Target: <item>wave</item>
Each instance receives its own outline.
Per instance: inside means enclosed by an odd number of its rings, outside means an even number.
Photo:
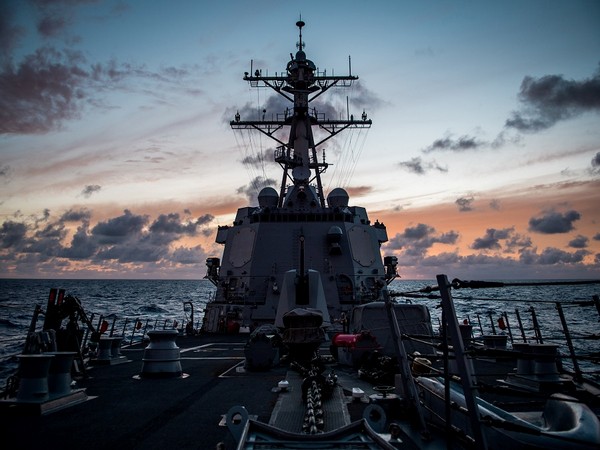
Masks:
[[[145,305],[138,308],[137,311],[138,312],[142,314],[168,314],[170,311],[164,308],[159,307],[158,305],[153,304],[151,305]]]
[[[20,325],[12,322],[10,319],[2,319],[4,318],[0,319],[0,327],[9,328],[20,328]]]

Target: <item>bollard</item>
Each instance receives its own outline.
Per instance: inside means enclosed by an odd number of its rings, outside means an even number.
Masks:
[[[98,351],[96,359],[99,362],[109,362],[112,358],[112,348],[113,338],[106,336],[101,336],[98,343]]]
[[[44,354],[46,354],[55,356],[51,361],[48,376],[48,385],[50,398],[53,398],[67,395],[72,392],[71,385],[72,379],[71,374],[71,370],[76,353],[74,352],[49,352]]]
[[[552,344],[531,344],[531,347],[533,355],[533,364],[534,374],[540,379],[547,381],[558,381],[560,379],[556,362],[558,345]]]
[[[513,350],[519,353],[517,360],[517,375],[532,375],[534,371],[533,361],[533,357],[531,353],[531,344],[527,343],[513,343]]]
[[[115,337],[101,336],[98,341],[98,349],[96,358],[90,360],[90,364],[97,365],[114,365],[128,362],[128,359],[120,354],[120,349],[123,338],[122,336]]]
[[[173,378],[182,376],[182,369],[180,361],[180,354],[179,347],[176,346],[175,340],[178,335],[177,330],[156,330],[148,332],[150,342],[144,352],[141,374],[142,377],[151,378]]]
[[[121,345],[123,338],[122,336],[117,337],[113,335],[112,339],[111,352],[111,356],[113,359],[117,359],[121,357],[120,348],[121,350]]]
[[[23,355],[18,355],[20,380],[17,395],[17,401],[22,402],[29,402],[40,403],[48,400],[49,396],[48,377],[51,361],[55,356],[51,354],[27,354]]]

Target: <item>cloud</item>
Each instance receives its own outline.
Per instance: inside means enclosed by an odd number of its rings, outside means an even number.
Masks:
[[[265,156],[265,152],[259,152],[255,155],[249,155],[244,158],[241,162],[246,165],[256,167],[263,167],[265,163],[266,159]]]
[[[435,273],[444,273],[461,278],[466,277],[475,277],[495,279],[504,278],[532,278],[524,274],[544,274],[544,278],[553,278],[564,277],[571,273],[574,278],[583,271],[593,278],[597,272],[597,267],[600,262],[600,254],[596,255],[595,265],[585,265],[584,258],[590,253],[585,250],[579,250],[573,253],[554,248],[546,248],[539,254],[536,249],[525,248],[521,250],[517,259],[511,256],[491,255],[482,253],[466,255],[461,255],[458,251],[444,252],[433,255],[425,253],[416,257],[403,252],[399,254],[399,264],[404,270],[413,274],[424,275],[428,277]]]
[[[582,217],[577,211],[571,210],[564,213],[549,211],[545,213],[540,217],[534,217],[529,220],[529,230],[535,232],[546,234],[566,233],[574,229],[573,222],[580,219]]]
[[[434,228],[422,223],[421,223],[416,226],[411,228],[405,228],[404,237],[410,239],[422,239],[431,234],[435,232]]]
[[[589,111],[600,111],[600,69],[591,78],[580,81],[568,80],[561,75],[549,75],[538,78],[528,76],[523,79],[520,89],[519,98],[521,105],[521,109],[513,112],[511,116],[505,123],[505,127],[514,128],[522,132],[537,132],[551,127],[559,121],[571,118]]]
[[[547,265],[574,264],[582,262],[585,256],[589,254],[589,252],[585,250],[578,250],[574,253],[570,253],[553,247],[548,247],[538,254],[535,249],[531,250],[525,249],[520,256],[520,261],[528,265],[532,265],[534,264],[546,266]]]
[[[40,224],[43,223],[47,222],[50,216],[50,210],[46,208],[43,212],[41,217],[35,217],[34,220],[35,225],[34,226],[35,229],[38,229]]]
[[[600,152],[598,152],[593,158],[591,161],[592,169],[592,171],[596,173],[600,173]]]
[[[28,239],[25,246],[22,251],[26,253],[36,253],[46,257],[59,256],[62,250],[61,241],[65,238],[67,233],[64,224],[60,222],[51,222],[53,223],[48,223],[42,228],[38,228],[30,239]]]
[[[166,243],[179,239],[183,235],[195,236],[201,226],[210,223],[214,218],[214,216],[207,214],[198,218],[196,221],[183,221],[178,213],[170,213],[168,214],[160,214],[158,218],[151,224],[148,230],[152,235],[152,240],[159,240]]]
[[[98,240],[91,236],[88,229],[89,225],[86,222],[79,226],[72,239],[69,247],[64,248],[60,255],[61,257],[73,259],[86,259],[90,258],[95,254],[99,247]]]
[[[11,133],[19,134],[42,133],[59,126],[62,121],[78,117],[85,95],[82,89],[86,74],[78,66],[76,62],[78,56],[72,53],[63,53],[50,48],[39,49],[33,54],[27,56],[19,66],[5,65],[0,73],[0,133],[4,134]]]
[[[267,158],[266,154],[272,155],[274,150],[270,149],[272,150],[259,151],[254,155],[249,155],[243,158],[241,161],[242,164],[251,166],[261,168],[265,166],[265,162],[271,162]]]
[[[143,228],[149,220],[147,215],[138,215],[132,214],[130,210],[125,210],[123,215],[110,219],[104,222],[98,222],[90,232],[99,240],[100,244],[116,244],[124,241],[133,236],[140,234]]]
[[[350,104],[362,110],[373,111],[378,109],[387,103],[383,100],[373,91],[369,90],[364,82],[358,81],[354,81],[351,91],[351,96],[349,96],[349,100]],[[347,94],[345,89],[336,89],[334,88],[339,97],[345,100]]]
[[[484,237],[478,238],[471,244],[471,248],[477,250],[493,250],[502,248],[498,241],[508,239],[514,231],[514,227],[509,228],[501,229],[500,230],[492,228],[487,229]]]
[[[0,168],[0,182],[4,183],[8,183],[11,179],[12,172],[12,168],[8,165],[1,165]]]
[[[197,218],[197,219],[195,223],[200,226],[203,225],[205,225],[213,221],[214,220],[214,216],[212,214],[208,214],[208,213]]]
[[[508,144],[518,145],[522,140],[522,136],[518,133],[504,128],[492,141],[483,140],[475,136],[463,135],[456,139],[449,135],[443,138],[437,139],[430,145],[420,150],[425,154],[435,152],[453,152],[457,153],[461,152],[474,151],[485,149],[498,149]]]
[[[466,212],[471,211],[473,210],[472,206],[471,206],[475,198],[471,197],[461,197],[456,200],[455,203],[458,207],[460,212]]]
[[[149,231],[156,233],[175,233],[194,234],[196,230],[196,225],[192,222],[182,223],[178,213],[171,213],[167,214],[160,214],[158,218],[153,222],[149,228]]]
[[[152,264],[175,268],[179,265],[202,265],[207,256],[199,245],[189,249],[180,245],[175,248],[172,244],[183,238],[203,233],[215,217],[210,214],[205,214],[195,218],[188,217],[184,219],[177,213],[168,213],[160,214],[152,221],[148,215],[139,215],[127,210],[118,216],[109,218],[94,225],[90,225],[91,211],[87,209],[71,209],[56,218],[47,209],[40,218],[21,218],[22,220],[8,220],[0,225],[0,264],[4,269],[9,261],[12,269],[37,262],[52,263],[52,267],[58,271],[68,269],[71,264],[75,263],[93,266],[110,264],[112,268],[118,267],[125,273],[133,268],[129,265]],[[72,224],[77,224],[77,228],[73,231]]]
[[[89,209],[78,209],[80,210],[69,209],[60,217],[60,221],[65,222],[87,222],[90,220],[92,213]]]
[[[478,140],[476,137],[466,136],[466,135],[454,140],[450,137],[435,140],[430,146],[422,150],[424,154],[437,151],[447,151],[460,152],[472,150],[476,150],[480,148],[489,146],[490,144],[486,142]]]
[[[449,170],[439,165],[434,161],[427,162],[423,161],[420,157],[415,157],[408,161],[399,162],[398,165],[403,168],[410,172],[420,175],[424,175],[431,170],[436,170],[445,173]]]
[[[50,37],[55,36],[59,34],[70,24],[69,20],[62,16],[50,15],[41,18],[37,25],[37,30],[42,36],[46,37]]]
[[[509,253],[521,250],[525,248],[530,248],[533,246],[533,242],[529,236],[518,234],[520,233],[511,234],[505,242],[505,251]]]
[[[589,240],[586,236],[578,235],[568,243],[569,247],[576,248],[586,248],[588,245]]]
[[[136,263],[157,262],[163,259],[167,256],[167,249],[163,246],[152,245],[149,243],[141,241],[143,242],[127,243],[123,245],[115,246],[99,251],[96,255],[96,260],[115,260],[121,263]]]
[[[3,248],[11,248],[20,247],[24,243],[27,231],[27,226],[23,223],[16,222],[12,221],[5,221],[0,229],[0,240]]]
[[[189,87],[186,79],[191,73],[190,68],[164,67],[154,71],[150,70],[143,65],[134,65],[127,63],[119,63],[113,60],[106,63],[88,64],[83,53],[67,49],[61,50],[47,46],[25,56],[18,65],[10,62],[0,67],[0,134],[40,134],[61,128],[65,122],[79,118],[85,108],[107,108],[100,96],[107,92],[118,88],[127,92],[140,92],[145,95],[162,96],[169,85],[170,89],[178,90],[189,95]],[[127,84],[127,80],[136,80],[136,83]],[[151,85],[143,84],[143,80],[149,81]]]
[[[425,255],[428,249],[435,244],[442,244],[451,245],[456,243],[459,237],[458,233],[452,230],[446,233],[438,233],[435,228],[425,224],[420,223],[413,227],[406,227],[403,233],[398,233],[385,244],[385,250],[402,250],[402,259],[405,264],[409,261],[417,260]]]
[[[426,256],[422,259],[421,263],[423,267],[439,267],[439,266],[447,268],[460,262],[462,258],[457,252],[444,252],[439,254],[430,256]]]
[[[196,246],[192,248],[179,247],[174,250],[171,259],[175,262],[181,264],[190,265],[194,265],[206,259],[205,253],[201,246]]]
[[[98,185],[86,185],[82,191],[81,195],[82,195],[86,198],[88,198],[93,194],[100,191],[102,186]]]
[[[492,199],[489,203],[490,208],[494,210],[499,211],[501,208],[501,204],[500,200],[496,199]]]
[[[53,38],[68,30],[68,27],[74,23],[79,7],[95,3],[100,3],[99,0],[30,0],[29,2],[37,18],[36,29],[40,36],[44,39]],[[117,14],[122,11],[124,6],[121,1],[112,7],[111,14]]]

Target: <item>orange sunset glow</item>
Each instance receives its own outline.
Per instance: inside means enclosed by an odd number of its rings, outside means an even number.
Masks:
[[[237,0],[231,3],[181,1],[174,8],[160,2],[35,2],[3,1],[0,12],[4,24],[0,29],[0,275],[6,278],[123,278],[202,279],[206,273],[205,258],[221,255],[222,247],[214,242],[218,226],[230,225],[238,208],[257,205],[257,194],[264,186],[278,187],[282,176],[268,139],[229,128],[235,114],[270,117],[282,112],[282,105],[265,90],[250,90],[241,78],[251,67],[271,73],[282,71],[297,38],[294,22],[299,14],[283,2],[265,10]],[[367,114],[374,127],[328,141],[318,151],[326,155],[325,195],[337,186],[348,190],[351,205],[367,208],[371,222],[378,220],[387,226],[388,241],[382,245],[382,255],[397,255],[399,275],[404,279],[432,279],[441,272],[459,278],[525,279],[529,278],[600,279],[600,2],[543,2],[388,2],[347,6],[343,1],[302,3],[307,56],[330,74],[356,73],[360,78],[347,92],[334,89],[319,98],[319,109],[334,118]]]

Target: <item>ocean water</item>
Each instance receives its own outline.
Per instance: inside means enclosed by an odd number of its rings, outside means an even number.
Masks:
[[[180,328],[191,319],[190,302],[193,307],[195,328],[200,328],[203,308],[214,294],[214,286],[206,280],[68,280],[0,279],[0,391],[4,388],[7,377],[13,374],[17,367],[17,354],[21,353],[36,305],[45,310],[51,288],[65,289],[66,293],[78,298],[88,316],[96,326],[105,319],[116,333],[125,335],[124,343],[141,336],[141,331],[156,328]],[[583,360],[583,368],[588,374],[600,373],[600,313],[593,304],[592,297],[600,294],[600,283],[568,286],[510,286],[502,288],[453,290],[453,299],[459,322],[467,320],[473,325],[474,335],[508,334],[508,329],[500,330],[497,321],[504,312],[514,340],[522,341],[522,333],[530,341],[534,339],[533,312],[537,318],[544,342],[561,343],[561,354],[567,354],[568,350],[564,344],[564,333],[555,303],[560,301],[577,354],[589,356]],[[420,293],[420,298],[397,296],[396,301],[426,304],[431,314],[434,331],[438,331],[441,312],[439,299],[431,299]],[[437,286],[435,281],[396,280],[390,286],[392,291],[398,293],[414,293],[427,286]],[[516,311],[521,315],[522,331],[518,326]],[[42,330],[43,316],[37,322],[37,330]],[[142,324],[141,330],[134,330],[137,322]],[[567,367],[570,361],[565,357]]]

